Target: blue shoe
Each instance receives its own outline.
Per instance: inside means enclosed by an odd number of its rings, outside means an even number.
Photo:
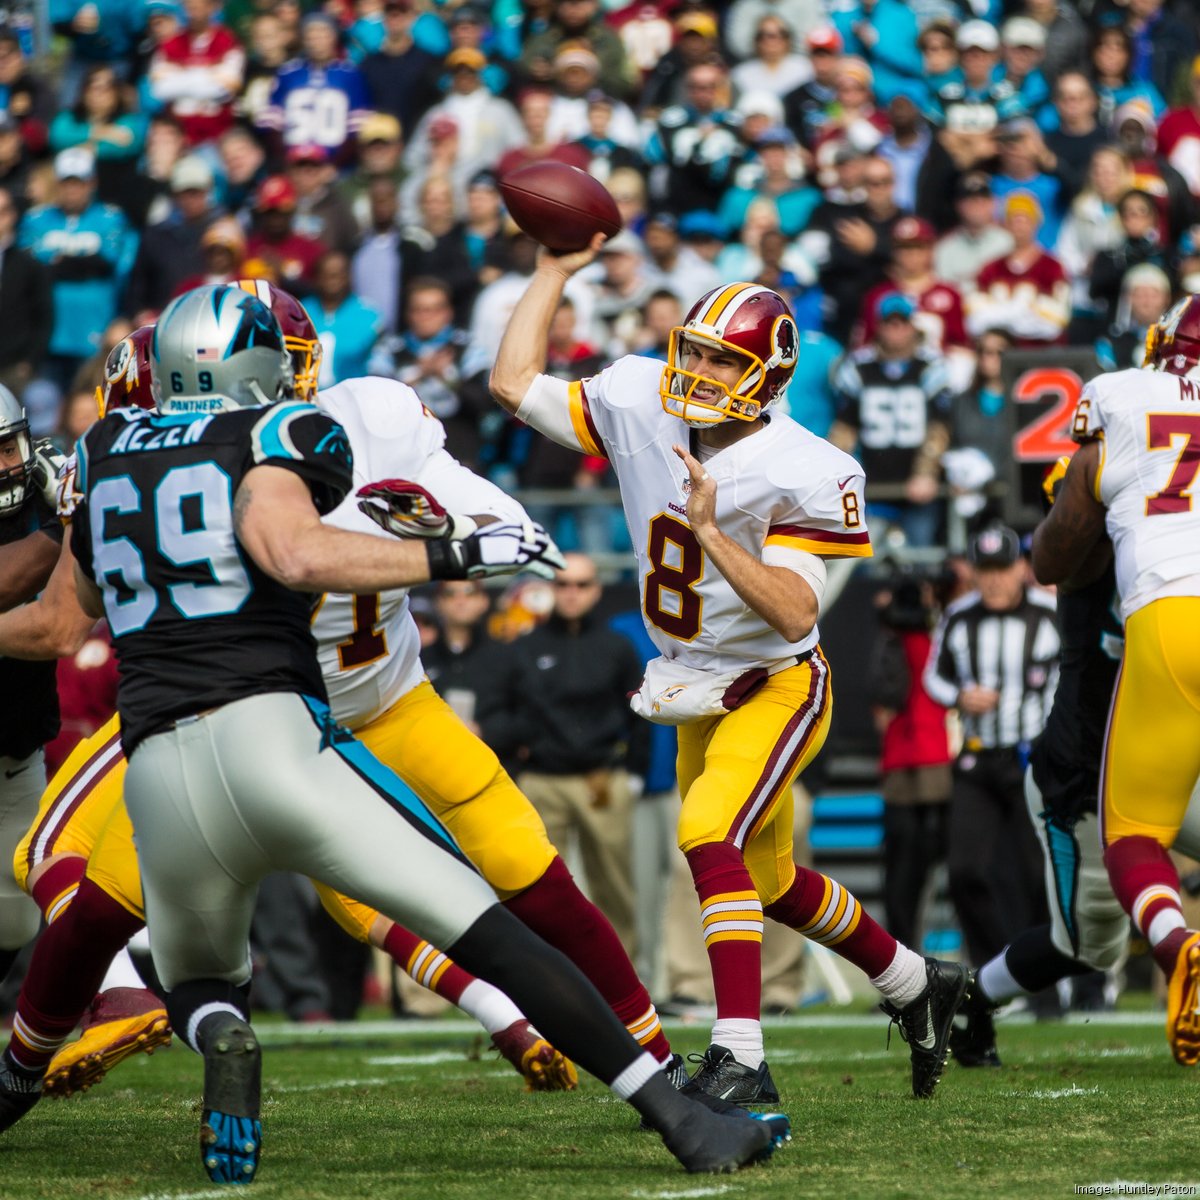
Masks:
[[[220,1012],[205,1019],[198,1034],[205,1065],[203,1111],[200,1138],[201,1158],[211,1181],[223,1184],[248,1184],[253,1180],[258,1166],[262,1139],[260,1112],[261,1073],[261,1050],[254,1031],[244,1019],[231,1013]]]
[[[742,1109],[741,1112],[751,1119],[766,1124],[771,1134],[771,1144],[756,1161],[762,1162],[769,1158],[773,1152],[792,1140],[790,1119],[783,1113],[755,1113]]]

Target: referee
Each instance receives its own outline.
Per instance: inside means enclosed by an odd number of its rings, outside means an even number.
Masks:
[[[1031,742],[1041,732],[1055,692],[1060,645],[1052,597],[1028,587],[1018,534],[1005,526],[989,526],[972,537],[968,553],[976,574],[976,589],[950,606],[937,627],[924,677],[925,689],[935,701],[960,712],[963,737],[962,749],[955,763],[948,843],[949,886],[973,966],[981,965],[1001,950],[1044,907],[1041,857],[1024,805],[1022,780]]]

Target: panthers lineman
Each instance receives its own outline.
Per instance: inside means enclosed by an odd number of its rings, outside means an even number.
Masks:
[[[913,1094],[929,1097],[944,1067],[950,1022],[967,981],[963,968],[923,959],[888,935],[837,882],[792,862],[791,782],[821,748],[830,720],[829,668],[819,648],[816,621],[825,583],[825,558],[871,554],[863,507],[863,476],[858,463],[782,414],[764,411],[783,393],[796,365],[799,336],[785,301],[765,287],[738,282],[704,295],[670,336],[667,365],[639,357],[622,358],[592,379],[570,384],[545,376],[547,333],[567,279],[593,259],[602,237],[589,250],[559,257],[543,252],[533,279],[510,319],[491,377],[492,392],[507,410],[564,446],[609,458],[616,473],[638,562],[645,626],[663,655],[651,663],[635,707],[650,719],[679,725],[680,841],[696,886],[718,1005],[711,1044],[688,1088],[743,1103],[771,1103],[778,1097],[764,1057],[760,1017],[760,952],[764,914],[825,944],[866,971],[911,1045]]]
[[[261,300],[229,287],[204,287],[175,300],[156,326],[152,355],[162,417],[122,409],[94,426],[77,447],[80,505],[71,527],[81,604],[110,620],[121,670],[118,704],[127,756],[126,801],[137,835],[154,957],[176,1031],[205,1056],[202,1156],[214,1181],[248,1181],[257,1169],[261,1051],[245,1018],[246,942],[255,881],[273,868],[304,871],[397,915],[513,996],[539,1025],[647,1117],[690,1170],[737,1165],[770,1152],[774,1137],[767,1125],[721,1117],[680,1098],[578,971],[506,913],[424,804],[332,719],[308,630],[309,602],[295,588],[363,593],[439,578],[496,573],[558,558],[543,531],[497,523],[460,538],[394,543],[329,528],[318,517],[340,504],[352,481],[345,431],[309,405],[278,403],[289,369],[279,325]],[[20,1109],[24,1082],[8,1057],[0,1068],[0,1103],[10,1115]]]
[[[1106,866],[1115,896],[1149,944],[1168,981],[1166,1037],[1177,1062],[1188,1066],[1200,1061],[1200,933],[1188,930],[1180,903],[1178,874],[1167,852],[1180,830],[1200,769],[1200,648],[1194,633],[1200,614],[1200,518],[1191,492],[1200,466],[1200,296],[1187,296],[1148,331],[1146,370],[1134,369],[1103,375],[1086,384],[1076,411],[1074,434],[1083,443],[1072,459],[1055,506],[1035,532],[1032,562],[1040,582],[1083,585],[1103,567],[1105,527],[1111,537],[1125,629],[1125,647],[1110,715],[1101,773],[1102,823]]]

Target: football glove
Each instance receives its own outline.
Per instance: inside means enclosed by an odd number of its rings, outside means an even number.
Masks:
[[[532,521],[521,522],[498,522],[487,525],[460,539],[447,537],[428,540],[426,544],[431,579],[475,579],[527,570],[549,579],[566,565],[561,553],[545,529]]]
[[[1070,460],[1070,456],[1060,456],[1050,467],[1042,479],[1042,491],[1045,510],[1049,512],[1057,498],[1059,490],[1061,489]]]
[[[400,479],[390,479],[367,484],[356,492],[358,508],[387,532],[402,538],[465,538],[476,530],[477,524],[471,517],[448,512],[433,495],[417,483]]]
[[[48,506],[57,509],[59,501],[59,477],[67,463],[67,457],[56,448],[50,439],[37,440],[33,445],[33,466],[31,474],[32,487],[39,492]]]

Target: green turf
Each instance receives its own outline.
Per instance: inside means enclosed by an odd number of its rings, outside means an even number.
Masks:
[[[479,1200],[707,1197],[792,1200],[801,1197],[1070,1197],[1077,1186],[1122,1180],[1157,1185],[1200,1181],[1197,1152],[1200,1076],[1172,1064],[1157,1017],[1137,1025],[1137,1013],[1120,1023],[1002,1025],[1002,1070],[968,1072],[950,1067],[934,1101],[920,1104],[908,1096],[907,1049],[895,1036],[885,1050],[885,1022],[818,1017],[769,1024],[768,1057],[796,1138],[767,1166],[724,1177],[686,1176],[651,1134],[638,1134],[634,1114],[591,1080],[575,1094],[526,1095],[516,1074],[483,1050],[473,1027],[413,1026],[399,1032],[359,1027],[312,1036],[283,1027],[265,1027],[265,1157],[251,1194],[267,1200],[432,1200]],[[206,1181],[197,1153],[199,1059],[179,1047],[127,1062],[100,1087],[78,1099],[44,1102],[0,1139],[1,1200],[184,1200],[229,1195]],[[704,1028],[672,1031],[678,1050],[702,1050]]]

